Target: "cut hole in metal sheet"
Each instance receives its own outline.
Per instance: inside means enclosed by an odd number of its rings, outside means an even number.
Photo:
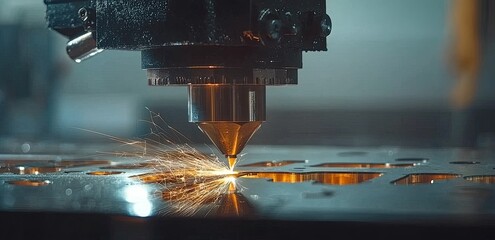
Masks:
[[[397,164],[383,163],[325,163],[321,164],[311,166],[313,167],[317,167],[338,168],[404,168],[413,167],[417,165],[416,163],[401,163]]]
[[[458,164],[462,165],[466,164],[464,165],[475,164],[480,164],[480,162],[476,161],[453,161],[449,163],[452,164]]]
[[[18,180],[8,181],[6,182],[12,185],[23,186],[30,186],[34,187],[45,186],[51,184],[51,181],[45,180],[28,180],[24,179],[22,180]]]
[[[119,171],[96,171],[92,172],[89,172],[86,174],[91,175],[116,175],[124,173],[125,172]]]
[[[478,175],[476,176],[470,176],[464,177],[466,180],[471,181],[476,183],[493,184],[495,183],[495,175]]]
[[[285,160],[283,161],[267,161],[249,164],[243,165],[238,166],[241,167],[277,167],[284,166],[292,164],[301,163],[306,163],[306,161],[304,160]]]
[[[414,162],[421,162],[425,163],[429,161],[429,159],[427,158],[399,158],[395,159],[395,161],[399,161]]]
[[[447,180],[460,177],[461,175],[456,174],[444,173],[419,173],[415,174],[410,174],[404,177],[399,179],[392,182],[394,184],[403,184],[407,185],[412,184],[432,184],[438,181]]]
[[[369,173],[347,172],[324,172],[300,173],[278,172],[250,172],[245,174],[242,178],[265,178],[269,179],[273,182],[296,183],[308,181],[313,181],[317,183],[335,185],[343,185],[356,184],[364,182],[378,177],[382,175],[382,173]]]
[[[362,156],[365,156],[369,153],[362,151],[350,151],[348,152],[341,152],[336,155],[343,157]]]

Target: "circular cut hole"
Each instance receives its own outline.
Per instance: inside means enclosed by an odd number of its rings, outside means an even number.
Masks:
[[[429,159],[427,158],[398,158],[394,160],[397,161],[404,161],[417,162],[421,162],[425,163],[429,161]]]
[[[86,174],[91,175],[116,175],[124,173],[125,172],[117,171],[95,171],[93,172],[89,172]]]
[[[480,162],[476,161],[454,161],[450,162],[450,164],[480,164]]]
[[[29,180],[23,179],[25,180],[18,180],[8,181],[6,182],[13,185],[22,186],[31,186],[36,187],[41,186],[45,186],[51,183],[49,180]]]

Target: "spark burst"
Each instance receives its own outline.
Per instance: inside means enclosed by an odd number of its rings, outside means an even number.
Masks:
[[[157,183],[162,185],[162,189],[158,195],[170,204],[170,209],[166,209],[163,213],[189,216],[197,214],[201,210],[205,208],[208,215],[225,195],[242,189],[235,181],[238,173],[232,170],[214,154],[206,154],[191,146],[189,139],[165,122],[159,114],[153,112],[148,109],[150,113],[150,120],[146,121],[150,126],[150,132],[145,138],[136,140],[124,139],[101,133],[90,131],[107,137],[121,144],[129,150],[118,152],[111,152],[122,157],[140,158],[148,166],[153,168],[154,172],[135,176],[134,177],[145,183]],[[161,127],[159,123],[166,127]]]

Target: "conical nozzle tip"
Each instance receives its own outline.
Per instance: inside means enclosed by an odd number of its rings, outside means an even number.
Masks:
[[[198,123],[199,128],[203,131],[220,151],[226,156],[229,163],[229,167],[232,169],[235,165],[237,159],[237,155],[242,151],[246,144],[249,140],[259,128],[263,122],[259,121],[255,121],[253,122],[204,122]]]

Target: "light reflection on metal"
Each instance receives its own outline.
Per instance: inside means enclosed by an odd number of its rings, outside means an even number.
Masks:
[[[216,178],[211,178],[207,180],[181,184],[173,184],[169,187],[168,185],[162,193],[162,199],[170,203],[170,208],[168,212],[170,214],[175,214],[183,216],[191,216],[199,212],[206,207],[208,215],[211,211],[224,195],[229,193],[229,189],[232,189],[232,185],[235,185],[235,178],[228,176],[219,176]]]
[[[0,167],[0,173],[9,173],[19,175],[36,175],[40,174],[51,173],[59,172],[63,169],[62,168],[56,167],[29,167],[20,166],[16,167]]]
[[[292,164],[301,163],[306,163],[306,161],[304,160],[286,160],[282,161],[268,161],[260,162],[249,164],[247,164],[239,166],[240,167],[279,167],[288,165]]]
[[[317,167],[338,168],[388,168],[408,168],[413,167],[417,165],[417,163],[402,163],[398,164],[388,163],[324,163],[322,164],[314,165],[311,167]]]
[[[381,176],[383,173],[365,172],[323,172],[301,173],[275,172],[251,172],[249,173],[245,173],[244,178],[265,178],[270,179],[274,182],[292,183],[296,183],[308,181],[312,181],[323,184],[340,185],[358,184]]]
[[[476,176],[469,176],[465,177],[466,180],[471,181],[476,183],[493,184],[495,183],[495,175],[478,175]]]
[[[243,194],[236,192],[229,192],[230,193],[223,195],[219,202],[219,206],[215,213],[215,216],[220,217],[240,217],[247,218],[256,216],[256,210],[249,201]]]
[[[432,184],[438,181],[447,180],[457,178],[461,176],[457,174],[445,173],[419,173],[417,174],[410,174],[404,177],[399,179],[392,182],[394,184],[403,184],[407,185],[412,184]]]
[[[163,211],[169,214],[184,216],[190,216],[196,214],[205,208],[211,208],[207,212],[211,212],[211,210],[223,195],[235,189],[237,172],[231,171],[218,165],[217,167],[210,170],[190,169],[176,169],[172,171],[148,173],[132,176],[129,178],[138,180],[144,183],[151,183],[160,184],[164,187],[161,193],[161,198],[170,204],[170,208]]]
[[[146,217],[151,215],[153,211],[153,205],[150,201],[149,191],[147,186],[141,185],[132,185],[124,188],[123,192],[123,196],[124,200],[130,203],[129,208],[129,213],[136,216],[142,217]]]
[[[79,63],[103,51],[103,49],[98,49],[96,41],[93,32],[87,32],[71,40],[67,43],[66,50],[68,55],[72,59],[77,63]]]
[[[153,212],[153,204],[149,201],[145,201],[143,202],[133,203],[131,206],[130,213],[136,216],[141,217],[146,217],[150,216]]]
[[[153,168],[157,167],[158,164],[156,163],[144,162],[146,163],[123,164],[121,164],[110,166],[100,167],[100,169],[140,169],[149,168]]]
[[[45,186],[51,184],[52,182],[48,180],[33,180],[21,179],[23,180],[18,180],[8,181],[6,182],[12,185],[21,186],[25,186],[34,187]]]
[[[426,163],[430,160],[427,158],[399,158],[395,159],[395,161],[408,162],[421,162]]]
[[[117,171],[95,171],[93,172],[89,172],[86,174],[91,175],[116,175],[124,173],[125,172]]]
[[[24,168],[31,167],[37,167],[42,168],[46,167],[48,168],[52,167],[63,168],[84,167],[88,166],[107,165],[111,163],[110,161],[102,160],[63,160],[59,161],[55,160],[0,160],[0,169],[10,167],[14,168],[17,167],[26,167]]]
[[[266,90],[266,85],[241,85],[219,84],[190,84],[188,90],[188,108],[189,122],[252,122],[257,121],[261,122],[266,120],[265,102]]]

